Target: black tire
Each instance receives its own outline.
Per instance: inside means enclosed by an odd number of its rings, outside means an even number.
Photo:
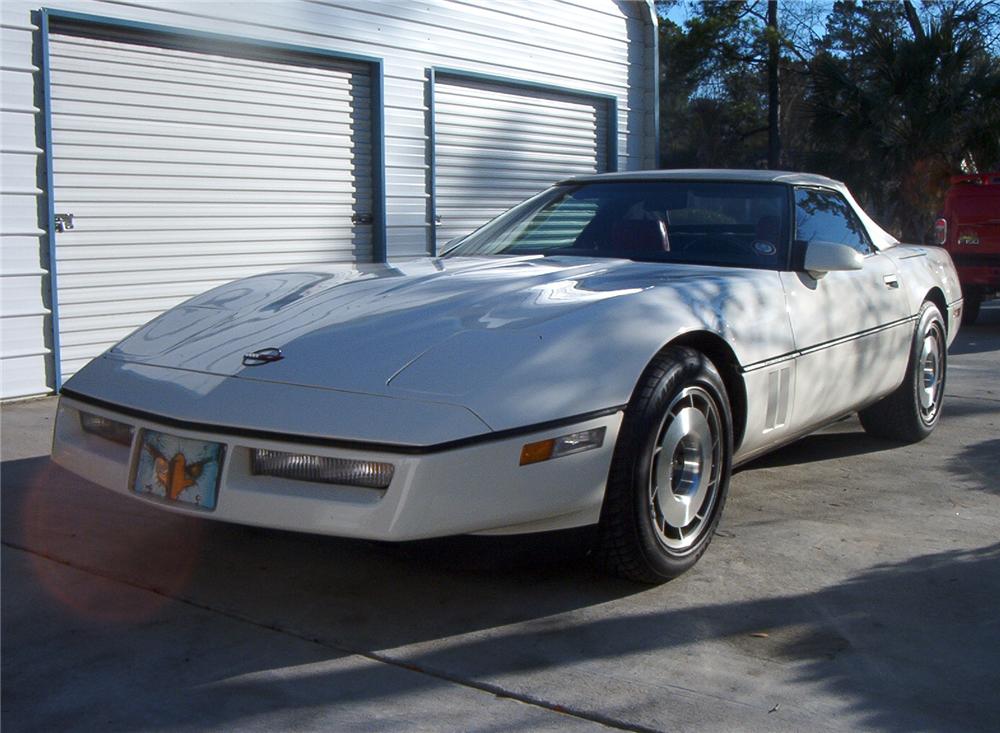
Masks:
[[[869,434],[891,440],[908,443],[919,442],[931,434],[940,416],[944,393],[947,370],[947,340],[944,320],[937,306],[925,301],[919,314],[904,382],[892,393],[878,402],[859,412],[860,423]]]
[[[724,508],[729,485],[733,447],[732,416],[724,384],[713,363],[700,353],[685,347],[667,347],[655,358],[641,378],[626,412],[615,449],[600,520],[594,556],[606,571],[639,582],[657,584],[671,579],[691,568],[707,549]],[[660,456],[670,453],[670,464],[660,464]]]
[[[982,295],[977,293],[966,294],[964,298],[962,317],[962,325],[971,325],[975,323],[979,316],[983,299]]]

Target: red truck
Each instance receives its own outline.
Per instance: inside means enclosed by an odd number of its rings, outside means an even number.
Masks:
[[[948,250],[956,266],[961,283],[964,299],[963,324],[972,324],[977,319],[982,301],[1000,295],[1000,172],[953,176],[946,196],[943,215],[935,224],[936,241]]]

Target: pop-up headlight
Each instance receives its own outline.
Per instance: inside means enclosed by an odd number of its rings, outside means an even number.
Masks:
[[[295,480],[345,485],[377,489],[387,489],[392,479],[395,470],[393,464],[371,461],[337,458],[284,452],[266,449],[250,449],[251,471],[254,475],[265,475]]]
[[[81,411],[79,414],[81,427],[83,431],[125,446],[131,446],[133,431],[132,426],[97,415]]]

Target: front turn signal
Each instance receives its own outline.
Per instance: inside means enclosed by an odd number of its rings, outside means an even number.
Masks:
[[[601,427],[527,444],[522,447],[520,459],[520,465],[527,465],[602,447],[607,428]]]

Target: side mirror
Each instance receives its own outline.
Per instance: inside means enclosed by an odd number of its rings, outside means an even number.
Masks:
[[[858,270],[863,268],[864,256],[854,248],[845,244],[823,241],[812,241],[807,244],[804,261],[804,268],[813,278],[818,280],[828,272]]]

